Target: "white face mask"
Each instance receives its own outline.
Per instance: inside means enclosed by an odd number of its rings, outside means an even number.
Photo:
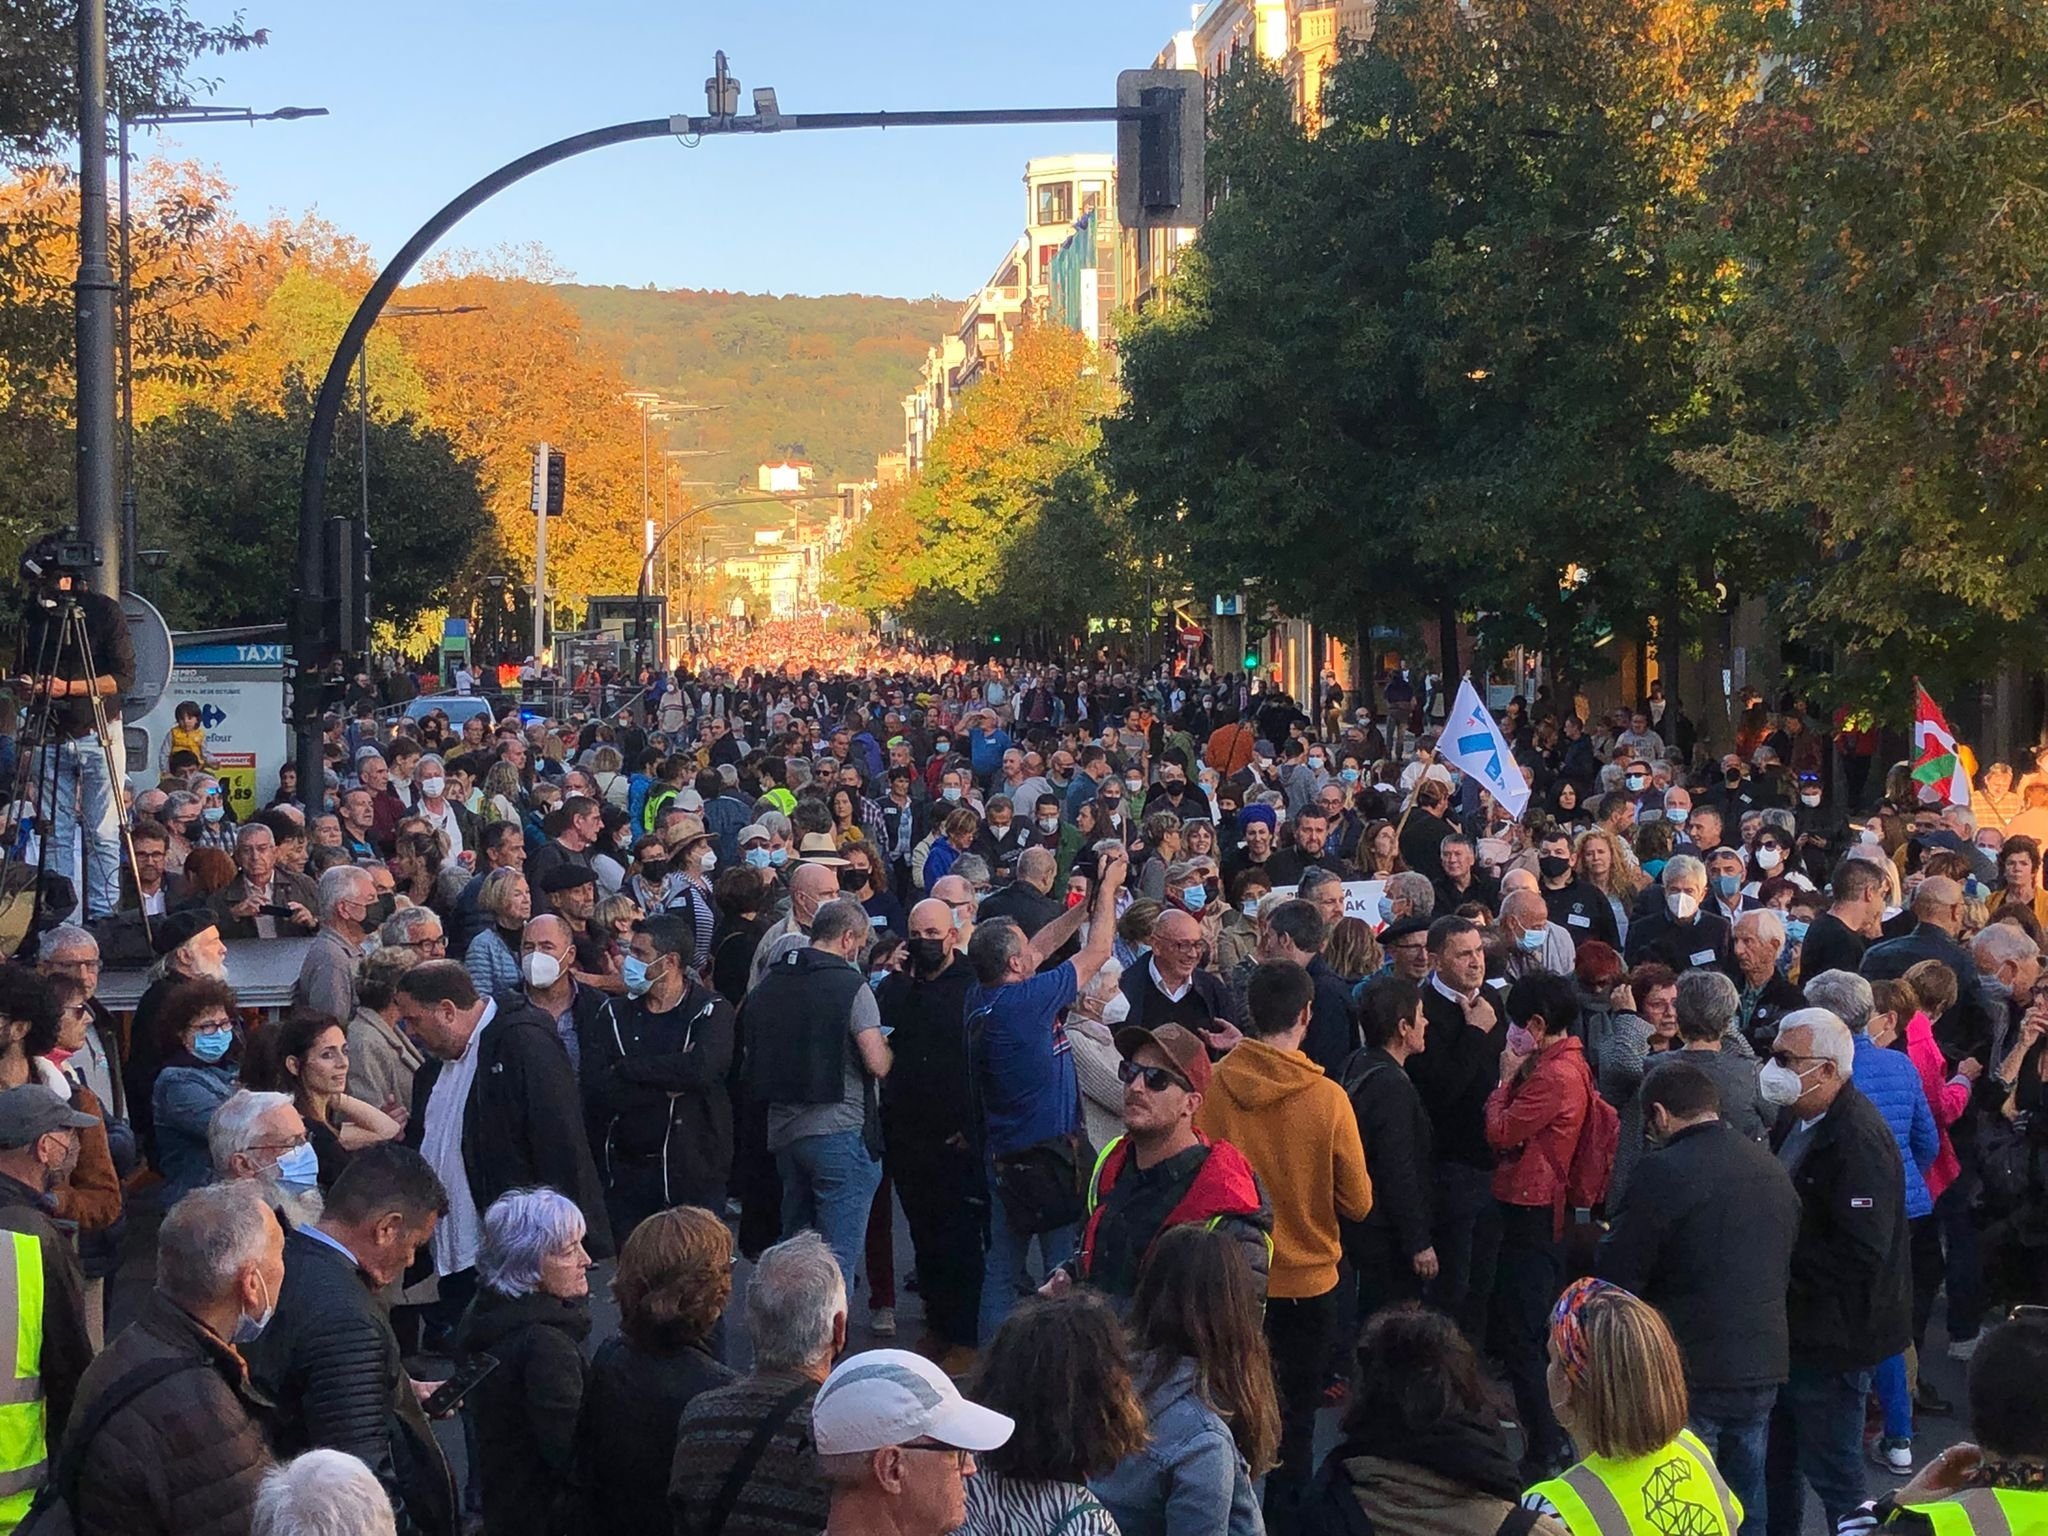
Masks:
[[[1795,1103],[1804,1091],[1803,1075],[1776,1062],[1767,1062],[1759,1072],[1759,1094],[1765,1101],[1783,1107]]]
[[[1801,792],[1799,797],[1801,804],[1808,807],[1814,807],[1820,804],[1822,796],[1818,791]]]
[[[1056,815],[1037,818],[1037,824],[1041,832],[1048,835],[1057,834],[1060,824],[1060,818]]]
[[[1775,847],[1761,846],[1756,850],[1754,861],[1759,868],[1767,871],[1775,869],[1782,863],[1782,854]]]
[[[520,964],[521,972],[528,985],[542,989],[550,988],[560,979],[562,972],[561,962],[552,955],[541,951],[532,951],[522,956]]]
[[[244,1344],[254,1341],[268,1325],[274,1316],[276,1308],[276,1297],[269,1294],[268,1284],[264,1281],[264,1289],[268,1299],[259,1316],[252,1318],[245,1314],[238,1317],[233,1333],[233,1343]],[[259,1271],[258,1279],[262,1279]]]
[[[1127,1019],[1130,1009],[1129,999],[1119,991],[1112,994],[1102,1008],[1102,1019],[1105,1024],[1113,1027],[1122,1023]]]
[[[715,851],[706,851],[700,857],[698,866],[700,873],[709,875],[717,866],[717,856]]]
[[[419,784],[420,791],[424,797],[429,799],[440,798],[445,788],[445,779],[441,777],[429,777],[421,780]]]
[[[1699,900],[1690,893],[1683,891],[1671,891],[1666,894],[1667,909],[1673,918],[1680,922],[1690,921],[1699,911]]]

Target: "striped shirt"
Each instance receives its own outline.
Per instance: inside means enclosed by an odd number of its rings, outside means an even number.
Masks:
[[[819,1473],[811,1434],[810,1403],[818,1384],[790,1373],[771,1372],[747,1376],[727,1386],[703,1392],[691,1400],[680,1420],[669,1493],[675,1536],[698,1536],[709,1529],[710,1518],[724,1482],[763,1422],[799,1384],[807,1388],[767,1443],[742,1488],[723,1527],[722,1536],[801,1536],[824,1531],[829,1507],[829,1490]]]
[[[1014,1478],[980,1467],[966,1482],[966,1521],[960,1528],[961,1536],[1120,1536],[1115,1519],[1083,1485],[1062,1481]]]

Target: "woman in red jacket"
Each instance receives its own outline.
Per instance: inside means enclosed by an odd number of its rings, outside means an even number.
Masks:
[[[1595,1091],[1580,1041],[1571,1034],[1580,1010],[1571,979],[1535,972],[1516,981],[1507,994],[1508,1044],[1502,1054],[1500,1082],[1486,1103],[1486,1135],[1497,1157],[1491,1190],[1501,1209],[1501,1242],[1489,1337],[1506,1364],[1524,1434],[1524,1470],[1531,1482],[1543,1480],[1565,1462],[1566,1439],[1550,1407],[1545,1378],[1547,1316],[1564,1282],[1563,1228],[1569,1175]]]

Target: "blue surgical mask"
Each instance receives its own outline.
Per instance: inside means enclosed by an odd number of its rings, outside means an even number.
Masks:
[[[318,1168],[318,1154],[309,1142],[303,1142],[286,1153],[280,1158],[275,1166],[278,1177],[284,1184],[303,1188],[311,1188],[317,1184]]]
[[[207,805],[202,812],[203,819],[210,824],[216,824],[223,820],[225,813],[224,807],[217,805]]]
[[[1724,900],[1731,898],[1740,890],[1740,877],[1734,874],[1718,873],[1711,877],[1712,888],[1716,896]]]
[[[210,1063],[217,1062],[223,1058],[234,1042],[234,1032],[232,1027],[224,1027],[200,1031],[195,1035],[191,1049],[194,1055],[202,1061]]]
[[[1664,812],[1665,819],[1675,825],[1684,825],[1689,815],[1689,810],[1684,807],[1667,807]]]
[[[770,850],[764,847],[753,847],[744,850],[743,855],[744,862],[750,867],[759,868],[769,867],[771,860]]]
[[[769,862],[772,867],[779,868],[786,864],[788,857],[788,850],[781,848],[773,848],[769,850]]]
[[[1531,929],[1520,933],[1517,943],[1522,950],[1533,953],[1542,949],[1547,937],[1546,931],[1542,929]]]
[[[626,993],[630,998],[644,996],[651,988],[648,963],[628,953],[621,959],[621,973]]]
[[[951,747],[950,741],[946,740],[939,740],[934,743],[934,749],[937,754],[943,755],[949,752]]]
[[[1785,922],[1788,945],[1801,943],[1807,935],[1810,927],[1807,921],[1789,917]]]
[[[1206,887],[1199,885],[1183,888],[1181,895],[1183,905],[1189,912],[1199,912],[1206,906],[1207,896]]]
[[[1639,775],[1627,775],[1624,780],[1626,788],[1633,792],[1640,792],[1647,787],[1648,781],[1646,777]]]
[[[1392,923],[1395,919],[1394,909],[1391,899],[1387,896],[1383,895],[1378,898],[1378,913],[1379,921],[1382,927]]]
[[[941,792],[943,799],[950,803],[957,803],[962,799],[963,791],[958,785],[949,785],[944,787]]]
[[[1345,768],[1340,771],[1339,778],[1346,783],[1355,783],[1361,778],[1360,770],[1353,768]]]

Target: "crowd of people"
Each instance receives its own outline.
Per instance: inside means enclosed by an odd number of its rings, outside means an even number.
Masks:
[[[1925,803],[1902,774],[1872,806],[1838,806],[1799,701],[1743,715],[1744,750],[1711,757],[1662,697],[1592,720],[1567,701],[1512,699],[1500,723],[1532,796],[1519,820],[1458,769],[1404,673],[1365,702],[1321,686],[1308,707],[1239,676],[930,662],[895,652],[856,671],[681,671],[616,715],[437,712],[389,723],[369,698],[326,723],[326,786],[235,819],[199,736],[175,743],[131,805],[134,855],[113,916],[42,923],[0,977],[0,1221],[16,1246],[17,1394],[0,1407],[0,1531],[60,1498],[81,1532],[372,1531],[540,1536],[609,1528],[694,1533],[1540,1532],[1798,1536],[1811,1497],[1835,1531],[2048,1530],[2048,1010],[2040,833],[2048,774],[1988,770],[1976,806]],[[1970,1443],[1927,1455],[1925,1420],[1958,1416],[1918,1368],[1934,1348],[1968,1364]],[[261,1019],[236,988],[247,956],[293,955],[291,1001]],[[154,962],[133,1011],[108,1009],[101,983],[145,931]],[[593,1336],[592,1267],[619,1309],[616,1335]],[[920,1298],[923,1332],[896,1349],[899,1285]],[[1341,1407],[1340,1444],[1317,1457],[1318,1413]]]

